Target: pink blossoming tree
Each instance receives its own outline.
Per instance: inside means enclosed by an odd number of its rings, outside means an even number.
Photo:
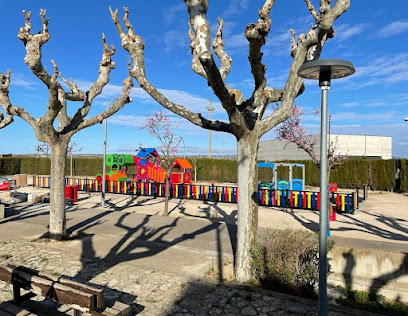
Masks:
[[[284,140],[286,143],[285,147],[290,143],[295,144],[298,148],[304,150],[310,157],[320,170],[320,155],[315,152],[315,146],[320,139],[319,135],[309,133],[304,126],[302,117],[305,113],[300,106],[294,106],[292,109],[292,116],[287,120],[279,125],[276,130],[279,140]],[[330,171],[343,164],[343,162],[348,156],[337,153],[336,152],[338,148],[338,139],[336,136],[334,140],[330,139],[328,151],[328,179],[330,175]],[[330,131],[331,116],[329,114],[329,129]],[[319,114],[320,110],[313,113],[315,114]]]
[[[168,204],[170,192],[169,190],[170,184],[170,177],[171,171],[181,138],[176,138],[175,133],[178,127],[179,122],[173,125],[169,118],[164,111],[156,111],[151,115],[146,117],[146,122],[143,128],[148,133],[156,137],[160,142],[161,161],[161,165],[165,167],[166,171],[165,186],[165,207],[162,215],[168,216]]]

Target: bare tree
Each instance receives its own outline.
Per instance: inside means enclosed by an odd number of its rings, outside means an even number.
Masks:
[[[108,82],[110,72],[115,66],[112,56],[115,52],[115,47],[110,48],[102,35],[103,53],[100,64],[98,77],[88,91],[81,91],[74,81],[69,81],[62,76],[55,61],[51,60],[53,67],[53,73],[49,73],[42,63],[42,47],[50,38],[48,27],[49,20],[45,17],[46,11],[41,9],[42,30],[37,34],[31,34],[31,12],[23,11],[25,26],[20,28],[18,37],[24,44],[26,51],[25,62],[33,73],[47,88],[49,97],[44,116],[36,119],[23,107],[19,107],[12,104],[9,95],[9,89],[11,73],[9,69],[6,74],[1,73],[0,104],[9,117],[18,116],[28,123],[34,130],[37,140],[51,144],[51,175],[50,218],[49,233],[51,238],[60,240],[66,231],[65,218],[65,208],[64,193],[66,160],[68,144],[72,136],[79,131],[102,121],[116,112],[126,104],[130,102],[129,94],[133,85],[130,74],[123,82],[122,93],[113,106],[91,118],[86,118],[91,108],[92,102],[102,91]],[[67,115],[67,101],[76,101],[82,103],[72,118]],[[66,84],[70,91],[65,90],[59,80]]]
[[[294,106],[292,109],[292,116],[277,127],[278,140],[284,140],[286,144],[293,143],[300,149],[304,150],[320,170],[320,156],[316,155],[315,148],[316,144],[320,141],[319,136],[315,134],[313,135],[308,132],[302,123],[303,123],[302,117],[305,113],[300,106]],[[336,136],[334,139],[330,139],[328,151],[328,180],[330,177],[330,171],[343,164],[343,160],[347,159],[347,155],[340,154],[336,152],[338,148],[338,139]],[[330,130],[331,122],[331,115],[329,115],[329,132]],[[319,114],[321,110],[317,110],[314,114]],[[329,133],[330,138],[330,132]]]
[[[147,116],[146,124],[143,128],[150,134],[156,137],[160,142],[161,160],[161,164],[165,167],[166,171],[165,186],[165,207],[162,215],[168,216],[168,204],[170,193],[170,181],[171,171],[181,138],[176,139],[175,133],[178,127],[178,123],[174,126],[170,121],[167,115],[162,111],[155,111],[152,116]]]
[[[220,101],[229,118],[229,122],[215,121],[206,119],[199,113],[194,113],[183,106],[170,101],[147,79],[144,62],[144,43],[141,37],[136,35],[128,18],[129,10],[125,8],[124,22],[126,29],[124,30],[119,22],[117,10],[110,12],[122,42],[122,46],[131,56],[133,60],[132,74],[145,91],[162,106],[203,128],[233,134],[237,140],[238,168],[238,220],[236,264],[235,270],[238,281],[248,281],[251,277],[251,249],[256,241],[258,218],[257,191],[257,157],[260,137],[290,116],[293,102],[304,90],[303,79],[297,75],[298,68],[306,61],[318,59],[326,41],[334,36],[333,22],[349,8],[350,0],[339,0],[335,1],[321,0],[320,7],[317,11],[310,0],[305,0],[307,7],[315,22],[309,30],[295,39],[295,33],[292,29],[291,51],[292,61],[285,86],[281,88],[267,87],[266,67],[262,62],[261,48],[265,43],[271,27],[270,12],[274,4],[275,0],[265,0],[263,7],[259,11],[259,18],[257,22],[248,24],[244,32],[249,44],[249,61],[254,82],[254,90],[249,98],[245,99],[241,91],[231,88],[226,81],[231,68],[232,60],[225,50],[222,36],[223,20],[219,19],[219,26],[211,48],[210,26],[206,18],[209,0],[184,0],[190,17],[189,23],[190,27],[189,34],[191,42],[192,70],[204,78]],[[268,104],[280,102],[279,107],[271,114],[264,117]],[[220,61],[220,67],[215,63],[213,51]]]

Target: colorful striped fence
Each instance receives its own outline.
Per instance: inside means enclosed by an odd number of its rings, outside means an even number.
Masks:
[[[315,210],[319,210],[320,206],[320,193],[311,191],[294,191],[286,190],[258,189],[258,204],[263,206],[295,208]],[[211,185],[183,184],[170,184],[170,198],[199,200],[218,202],[235,203],[238,201],[238,191],[237,187],[230,187]],[[133,195],[165,197],[165,183],[158,183],[134,181],[106,181],[106,193],[113,193]],[[354,214],[358,206],[358,191],[350,193],[331,192],[331,202],[337,211]],[[102,192],[102,180],[88,179],[66,178],[66,185],[76,185],[79,191],[98,192]],[[33,176],[33,185],[37,187],[50,188],[50,177]]]

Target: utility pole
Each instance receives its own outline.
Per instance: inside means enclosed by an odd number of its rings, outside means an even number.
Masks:
[[[212,100],[209,100],[209,106],[206,107],[206,108],[209,112],[209,120],[211,121],[212,114],[211,112],[215,110],[212,106]],[[211,158],[211,130],[209,130],[209,146],[208,150],[209,150],[208,154],[208,158]]]

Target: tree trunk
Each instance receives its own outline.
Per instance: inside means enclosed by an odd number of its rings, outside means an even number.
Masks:
[[[52,145],[51,164],[51,176],[50,199],[50,219],[49,234],[51,239],[61,240],[66,231],[65,208],[65,178],[66,160],[68,141],[60,141]]]
[[[163,216],[168,216],[169,203],[170,187],[170,183],[168,175],[170,175],[170,171],[168,169],[167,172],[165,183],[165,205],[163,213]]]
[[[236,264],[235,271],[236,277],[239,282],[246,282],[252,277],[251,268],[251,250],[255,244],[257,236],[258,220],[258,183],[257,160],[258,147],[259,143],[259,138],[255,130],[238,140],[237,149],[238,157],[238,212],[237,235],[237,243]]]

